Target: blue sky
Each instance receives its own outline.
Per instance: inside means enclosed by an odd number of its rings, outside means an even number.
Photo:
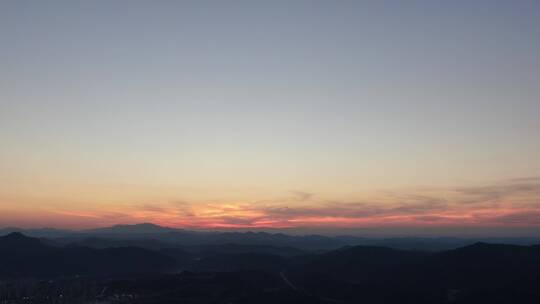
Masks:
[[[336,201],[356,201],[374,198],[382,207],[403,201],[389,202],[380,192],[417,192],[419,188],[442,189],[437,196],[447,198],[446,191],[455,187],[489,185],[540,175],[540,56],[540,3],[534,1],[287,1],[5,1],[0,4],[0,182],[0,197],[6,212],[22,213],[29,209],[74,214],[96,214],[105,209],[126,210],[147,202],[167,207],[172,201],[188,201],[195,209],[208,210],[207,204],[241,206],[263,202],[303,209],[302,203],[317,207]],[[499,203],[501,210],[524,211],[512,198]],[[298,202],[289,194],[296,191],[314,194],[312,202]]]

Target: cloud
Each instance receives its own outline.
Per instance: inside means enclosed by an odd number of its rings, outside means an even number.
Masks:
[[[261,210],[266,214],[277,216],[323,216],[346,217],[354,217],[352,218],[363,217],[391,215],[416,214],[435,211],[441,211],[446,210],[448,206],[448,202],[444,199],[435,198],[426,196],[411,195],[407,197],[407,202],[396,201],[391,203],[378,201],[374,201],[366,202],[362,201],[358,202],[349,202],[329,201],[317,206],[309,205],[311,206],[293,207],[284,206],[274,207],[266,207]]]
[[[152,212],[164,212],[167,210],[158,204],[145,204],[141,206],[140,205],[140,210]]]
[[[509,181],[512,182],[540,182],[540,176],[536,176],[538,177],[526,177],[510,179]]]
[[[516,182],[512,181],[493,185],[455,188],[454,191],[458,194],[462,196],[461,202],[467,204],[473,204],[491,202],[518,198],[521,199],[527,199],[538,200],[540,197],[540,180],[532,179],[527,179],[528,182]]]
[[[430,215],[426,215],[424,216],[415,216],[414,219],[419,221],[426,222],[444,222],[449,220],[449,217]]]
[[[528,210],[526,211],[522,211],[496,216],[489,220],[495,223],[506,224],[530,225],[540,225],[540,211]]]
[[[295,196],[297,200],[302,201],[307,201],[311,199],[314,195],[315,194],[307,192],[301,191],[291,191],[291,193]]]
[[[296,204],[268,204],[264,206],[250,206],[263,214],[267,218],[295,224],[304,223],[312,224],[317,223],[332,225],[343,223],[350,225],[363,224],[384,225],[398,223],[414,225],[432,224],[477,225],[540,225],[539,215],[540,209],[540,179],[534,178],[528,178],[499,182],[501,183],[464,187],[449,187],[445,189],[428,189],[416,190],[411,193],[405,191],[387,193],[369,201],[349,202],[331,201],[311,203],[300,206]]]
[[[240,218],[236,217],[222,216],[224,217],[220,217],[220,221],[224,224],[234,225],[245,226],[254,226],[257,221],[257,219],[253,218]]]
[[[63,216],[101,224],[148,222],[174,226],[209,228],[244,228],[323,227],[354,227],[417,226],[421,227],[443,225],[466,226],[470,225],[483,226],[491,225],[500,226],[540,226],[540,180],[535,178],[509,180],[498,183],[464,187],[428,188],[376,193],[368,199],[353,201],[343,201],[336,199],[324,199],[311,193],[293,190],[293,196],[287,199],[246,202],[212,203],[193,203],[185,201],[159,202],[140,204],[134,204],[130,207],[104,212],[92,211],[63,212]]]

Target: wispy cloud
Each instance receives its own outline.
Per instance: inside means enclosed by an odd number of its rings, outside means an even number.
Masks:
[[[301,191],[291,191],[292,194],[300,201],[307,201],[311,199],[314,195],[315,194],[307,192]]]
[[[540,181],[536,182],[532,180],[529,182],[523,182],[515,183],[515,182],[492,185],[473,187],[463,187],[454,189],[455,192],[459,194],[464,198],[461,202],[473,204],[476,203],[483,203],[503,200],[506,199],[529,198],[534,200],[540,197]]]
[[[536,176],[532,177],[526,177],[510,179],[511,182],[540,182],[540,176]]]
[[[83,219],[102,224],[111,224],[120,222],[129,223],[149,221],[173,226],[219,228],[263,228],[304,227],[321,226],[350,227],[397,226],[478,225],[517,226],[521,225],[540,226],[540,178],[525,178],[475,186],[428,189],[379,193],[368,199],[353,201],[315,199],[316,194],[300,191],[293,191],[293,196],[286,199],[249,202],[215,203],[192,203],[184,201],[141,203],[130,207],[104,212],[97,210],[60,212],[63,216]]]

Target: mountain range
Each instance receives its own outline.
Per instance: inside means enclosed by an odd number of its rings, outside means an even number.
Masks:
[[[131,225],[118,225],[103,228],[83,230],[64,230],[48,228],[34,229],[6,228],[0,229],[0,236],[15,232],[19,232],[29,236],[48,239],[61,244],[67,244],[78,243],[82,245],[97,248],[134,246],[151,249],[184,246],[195,246],[231,244],[254,245],[269,245],[281,247],[291,247],[309,251],[338,249],[344,246],[362,245],[367,246],[377,246],[408,250],[435,251],[454,249],[479,242],[524,245],[540,244],[540,238],[455,238],[451,237],[431,238],[414,237],[388,238],[371,238],[347,235],[335,236],[311,235],[289,235],[281,233],[251,232],[195,231],[161,226],[149,223]]]
[[[453,249],[436,251],[403,250],[379,246],[355,245],[332,250],[305,250],[294,247],[281,247],[270,244],[240,244],[230,243],[190,246],[178,244],[174,247],[161,247],[161,241],[146,240],[152,249],[137,247],[137,239],[86,238],[86,243],[64,243],[66,239],[59,240],[28,237],[17,231],[0,237],[0,278],[5,280],[23,278],[91,277],[96,276],[107,278],[121,275],[124,281],[114,285],[124,294],[137,290],[149,297],[148,303],[161,303],[166,293],[168,301],[176,301],[180,297],[156,282],[164,280],[175,286],[183,286],[182,298],[194,288],[204,290],[209,279],[214,280],[226,273],[246,284],[245,280],[250,277],[263,277],[271,282],[275,292],[266,291],[266,283],[254,281],[249,283],[251,289],[260,289],[280,299],[301,299],[302,303],[505,303],[537,303],[540,298],[540,245],[527,246],[503,244],[476,243]],[[240,287],[219,279],[212,288],[219,290],[230,290],[227,294],[236,297]],[[182,281],[193,272],[193,281]],[[119,286],[129,286],[129,290],[124,290]],[[193,303],[208,303],[199,299]],[[176,273],[183,273],[187,275],[178,277]]]
[[[134,247],[129,247],[97,249],[73,245],[67,246],[52,246],[39,239],[25,236],[19,232],[14,232],[0,238],[0,277],[43,277],[77,275],[104,274],[116,274],[164,271],[174,267],[174,258],[146,249]]]

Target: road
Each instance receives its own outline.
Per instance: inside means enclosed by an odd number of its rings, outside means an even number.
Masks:
[[[283,269],[280,273],[280,276],[285,283],[294,290],[297,291],[299,291],[299,289],[286,277],[285,272]]]
[[[280,277],[281,277],[285,284],[295,291],[302,293],[307,296],[317,298],[322,301],[325,302],[343,304],[349,304],[349,302],[344,301],[336,299],[325,297],[315,295],[302,288],[297,287],[293,282],[289,280],[289,279],[286,275],[285,270],[280,271]]]

